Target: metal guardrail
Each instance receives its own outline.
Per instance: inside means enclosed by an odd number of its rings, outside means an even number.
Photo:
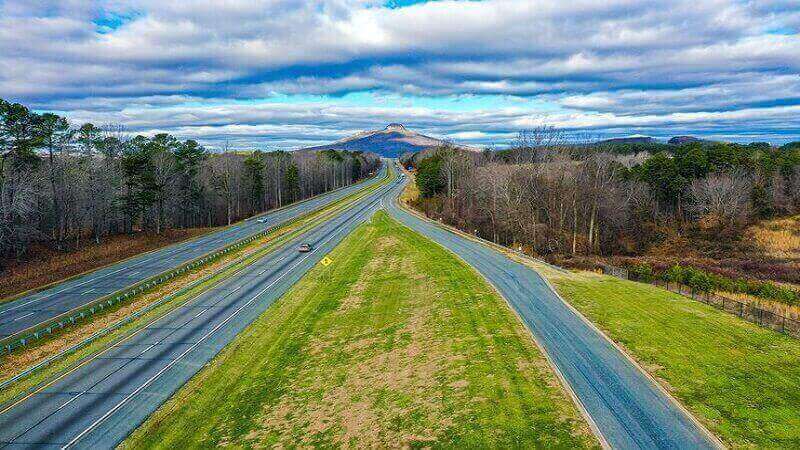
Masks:
[[[155,302],[122,318],[110,325],[94,333],[88,337],[68,348],[1,382],[0,383],[0,391],[16,382],[27,377],[44,368],[88,346],[103,337],[123,327],[176,298],[181,296],[212,279],[221,272],[240,263],[248,258],[252,257],[252,254],[248,254],[234,260],[223,268],[193,281],[187,285]],[[293,218],[276,225],[243,240],[244,241],[257,239],[261,235],[266,235],[303,219],[319,211],[313,211],[298,217]],[[87,356],[72,364],[72,366],[78,365],[87,359],[93,356],[88,354]],[[223,254],[232,250],[227,248],[211,254],[220,253],[219,257]],[[237,242],[229,247],[241,246],[245,242]],[[336,201],[327,207],[339,203]],[[194,261],[186,264],[191,265]],[[175,269],[176,273],[180,269]],[[119,339],[127,338],[123,336]]]
[[[107,295],[68,311],[18,333],[0,340],[0,354],[12,353],[15,349],[29,345],[44,337],[109,308],[124,302],[139,294],[150,290],[178,276],[193,270],[207,265],[234,251],[256,240],[266,236],[277,229],[290,224],[300,218],[294,218],[268,228],[255,234],[239,240],[223,248],[212,251],[179,266],[157,274],[121,290]]]
[[[137,295],[154,288],[180,275],[211,263],[239,248],[267,235],[278,229],[302,219],[315,212],[316,210],[282,222],[257,233],[241,239],[221,249],[214,250],[177,267],[169,269],[116,292],[111,293],[85,304],[65,312],[45,321],[0,340],[0,354],[8,354],[19,348],[24,347],[44,337],[76,323],[86,318],[126,301]],[[324,207],[338,203],[338,200]],[[301,202],[294,202],[293,206]]]
[[[174,299],[183,295],[217,275],[217,271],[196,280],[178,290],[147,306],[128,315],[108,326],[94,333],[80,342],[36,364],[17,374],[12,377],[0,382],[0,391],[19,380],[25,378],[43,368],[55,362],[88,346],[100,338],[105,336],[117,330]],[[231,265],[237,264],[241,260],[234,260]],[[75,364],[79,364],[83,361],[79,361]]]

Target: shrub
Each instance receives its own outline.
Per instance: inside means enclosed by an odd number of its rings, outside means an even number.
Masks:
[[[704,272],[699,270],[690,268],[689,274],[685,284],[692,288],[693,291],[698,292],[707,292],[711,291],[715,287],[710,276]]]
[[[711,273],[689,266],[683,266],[676,264],[660,274],[660,278],[665,281],[683,284],[699,292],[708,292],[715,290],[737,293],[744,293],[764,299],[776,301],[790,305],[800,304],[800,292],[770,282],[756,281],[749,281],[741,279],[734,279],[721,275]],[[643,270],[646,278],[646,269],[634,269],[633,265],[630,270],[632,274],[637,270]]]
[[[654,275],[653,268],[649,264],[643,263],[628,265],[629,276],[631,279],[647,283],[651,283],[654,279]]]
[[[780,286],[767,282],[748,282],[746,292],[751,295],[767,299],[775,300],[786,304],[793,305],[800,303],[800,293],[791,289]]]
[[[686,268],[676,264],[664,272],[661,277],[664,281],[685,284],[686,276]]]

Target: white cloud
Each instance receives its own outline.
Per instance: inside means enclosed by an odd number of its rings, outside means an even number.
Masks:
[[[323,0],[315,3],[286,0],[181,1],[145,0],[85,1],[7,0],[0,7],[0,95],[44,109],[64,110],[77,120],[120,121],[137,130],[170,129],[216,139],[222,131],[244,136],[259,127],[253,142],[282,126],[296,137],[281,142],[297,142],[300,131],[313,138],[344,132],[388,118],[407,117],[440,134],[454,133],[470,140],[508,135],[538,115],[532,111],[514,112],[486,109],[464,112],[391,108],[365,120],[355,115],[376,113],[351,106],[345,113],[331,103],[309,109],[320,116],[317,125],[303,110],[307,105],[265,108],[205,106],[183,116],[175,107],[185,101],[232,105],[231,100],[284,95],[336,95],[349,92],[374,92],[422,96],[497,95],[533,98],[567,110],[549,118],[570,129],[580,125],[596,129],[617,130],[623,127],[696,126],[700,131],[731,126],[729,122],[758,116],[765,135],[774,132],[793,133],[800,128],[797,118],[783,114],[800,100],[800,12],[796,0],[679,0],[667,6],[656,0],[567,1],[487,0],[481,2],[445,0],[392,9],[383,8],[377,0]]]

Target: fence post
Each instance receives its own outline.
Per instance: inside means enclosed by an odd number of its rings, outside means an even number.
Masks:
[[[738,301],[739,311],[739,316],[742,317],[743,317],[743,303],[739,302]]]

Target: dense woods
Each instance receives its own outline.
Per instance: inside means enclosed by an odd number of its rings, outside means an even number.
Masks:
[[[800,143],[788,144],[778,148],[765,143],[741,144],[697,141],[678,145],[657,144],[644,149],[626,144],[619,148],[612,145],[569,145],[564,143],[552,129],[542,128],[521,134],[518,145],[509,150],[478,153],[459,150],[447,146],[403,157],[403,162],[417,169],[416,181],[422,195],[417,206],[431,216],[501,244],[522,246],[535,254],[636,254],[672,233],[693,231],[724,239],[734,236],[753,219],[797,213],[800,209]]]
[[[99,242],[108,235],[144,231],[158,234],[169,228],[209,227],[228,224],[245,217],[350,184],[375,171],[381,162],[376,155],[339,151],[305,152],[263,151],[213,153],[192,140],[183,141],[167,134],[158,134],[152,137],[130,136],[119,126],[98,127],[89,123],[75,127],[63,117],[51,113],[37,114],[22,105],[0,100],[0,257],[21,257],[35,241],[45,243],[59,249],[74,248],[87,238]]]

